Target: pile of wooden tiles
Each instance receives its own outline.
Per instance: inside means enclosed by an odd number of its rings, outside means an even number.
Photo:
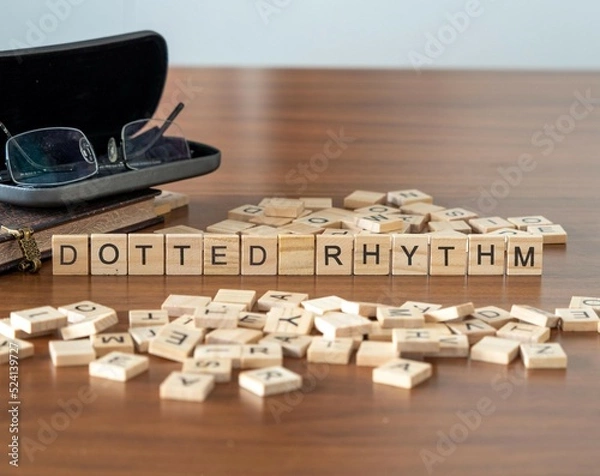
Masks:
[[[240,387],[261,396],[265,396],[302,389],[303,377],[284,366],[284,358],[305,358],[312,363],[347,365],[355,352],[355,365],[373,367],[372,382],[410,389],[432,376],[432,364],[426,360],[437,358],[460,358],[507,365],[520,355],[527,369],[559,369],[567,367],[567,356],[559,343],[549,342],[552,330],[600,332],[599,318],[600,298],[573,297],[568,308],[559,308],[553,313],[525,305],[513,305],[510,311],[493,306],[475,308],[471,302],[445,307],[437,304],[409,301],[400,306],[350,301],[337,296],[312,298],[303,293],[271,290],[258,297],[256,291],[220,289],[214,297],[170,295],[159,309],[129,311],[129,332],[104,332],[118,323],[117,313],[111,308],[87,300],[56,308],[48,306],[12,312],[10,317],[0,322],[0,362],[7,363],[10,349],[18,346],[20,360],[33,354],[34,345],[25,339],[51,334],[62,338],[49,340],[49,354],[55,366],[88,366],[90,376],[120,381],[126,381],[148,370],[152,356],[181,363],[181,368],[170,373],[160,386],[160,398],[203,401],[217,384],[231,382],[235,370]]]
[[[344,199],[344,208],[335,208],[331,198],[266,198],[257,205],[246,204],[229,211],[227,219],[209,226],[203,231],[184,226],[165,229],[155,234],[54,235],[53,240],[53,273],[60,275],[299,275],[542,275],[543,244],[565,244],[567,235],[562,227],[541,216],[502,217],[483,217],[462,208],[446,208],[433,204],[433,197],[413,189],[384,193],[357,190]]]

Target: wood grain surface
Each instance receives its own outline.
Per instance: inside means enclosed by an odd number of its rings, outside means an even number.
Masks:
[[[226,218],[227,210],[271,196],[327,196],[339,206],[352,190],[389,191],[414,187],[432,195],[439,206],[468,208],[484,216],[544,215],[568,231],[568,245],[545,247],[543,277],[493,276],[455,277],[429,276],[318,276],[53,277],[48,263],[39,275],[8,274],[0,277],[0,318],[14,310],[90,299],[117,309],[121,322],[114,331],[126,330],[128,310],[157,308],[170,293],[213,296],[220,288],[299,291],[315,297],[335,294],[348,299],[396,304],[411,300],[451,305],[471,301],[477,306],[527,304],[550,310],[568,306],[572,295],[599,296],[600,236],[598,217],[600,123],[598,74],[541,72],[415,72],[356,70],[173,69],[170,74],[160,111],[168,111],[179,99],[187,103],[179,121],[189,138],[221,148],[223,165],[215,173],[163,187],[191,195],[191,204],[168,217],[166,225],[184,224],[202,228]],[[520,360],[507,366],[457,359],[433,359],[433,377],[411,391],[372,383],[369,367],[308,364],[303,360],[286,358],[284,365],[304,376],[303,391],[263,399],[238,388],[237,383],[221,384],[200,404],[159,400],[159,384],[182,364],[152,357],[149,371],[124,384],[90,377],[85,367],[53,368],[46,338],[35,339],[35,356],[19,363],[20,466],[13,471],[3,453],[0,474],[123,475],[334,474],[447,475],[534,475],[599,474],[600,336],[596,333],[562,333],[554,329],[552,339],[562,344],[568,356],[568,370],[525,370]],[[0,417],[0,440],[5,451],[10,440],[10,414]],[[8,407],[8,369],[1,366],[0,394]]]

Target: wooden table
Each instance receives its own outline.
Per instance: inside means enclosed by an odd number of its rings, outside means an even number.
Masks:
[[[284,70],[172,69],[164,96],[165,111],[180,98],[188,104],[180,120],[189,137],[221,148],[223,165],[216,173],[164,187],[191,195],[190,208],[173,213],[165,224],[187,224],[201,229],[226,217],[227,210],[269,196],[331,196],[339,206],[344,196],[357,189],[383,192],[415,187],[434,196],[436,203],[449,207],[462,206],[486,216],[544,215],[568,229],[569,245],[545,248],[543,277],[282,277],[52,277],[48,264],[38,276],[12,274],[0,277],[1,312],[91,299],[118,309],[122,331],[130,308],[157,308],[170,293],[212,295],[220,288],[302,291],[313,297],[335,294],[348,299],[398,304],[411,299],[450,305],[473,300],[475,306],[529,304],[549,310],[568,306],[572,295],[599,296],[600,231],[596,216],[599,185],[600,115],[595,102],[580,99],[600,95],[598,74],[576,73],[454,72]],[[600,339],[597,333],[568,334],[553,330],[553,339],[563,345],[570,359],[567,371],[525,371],[520,360],[506,366],[456,359],[434,359],[434,377],[411,391],[373,384],[370,367],[309,365],[303,360],[286,359],[285,365],[306,377],[303,392],[262,399],[239,389],[235,382],[219,386],[202,405],[159,400],[158,384],[180,364],[152,357],[150,371],[123,385],[88,377],[87,368],[52,368],[45,338],[34,340],[36,356],[20,363],[20,474],[104,475],[191,474],[457,474],[598,474]],[[338,154],[323,155],[331,137],[338,137]],[[9,443],[7,412],[3,414],[2,444]],[[3,371],[1,396],[7,401],[7,371]]]

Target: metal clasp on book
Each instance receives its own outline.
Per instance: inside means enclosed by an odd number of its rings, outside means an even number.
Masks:
[[[33,237],[33,229],[26,227],[19,229],[12,229],[5,226],[0,226],[1,230],[10,234],[17,240],[21,249],[24,258],[19,262],[18,267],[20,271],[33,273],[38,272],[42,265],[41,258],[41,253],[37,244],[37,243]]]

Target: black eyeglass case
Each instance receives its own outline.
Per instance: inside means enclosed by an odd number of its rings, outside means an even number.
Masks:
[[[155,32],[145,31],[81,42],[45,47],[0,52],[0,119],[13,135],[43,127],[73,127],[81,130],[90,140],[98,157],[106,154],[108,141],[112,137],[119,138],[122,126],[132,121],[153,117],[161,98],[168,71],[168,54],[165,39]],[[221,153],[216,147],[188,140],[192,158],[136,170],[126,170],[106,175],[100,175],[66,185],[44,188],[34,188],[0,183],[0,201],[29,207],[52,207],[146,188],[210,173],[220,167]],[[6,137],[0,131],[0,170],[5,169],[5,151]]]

